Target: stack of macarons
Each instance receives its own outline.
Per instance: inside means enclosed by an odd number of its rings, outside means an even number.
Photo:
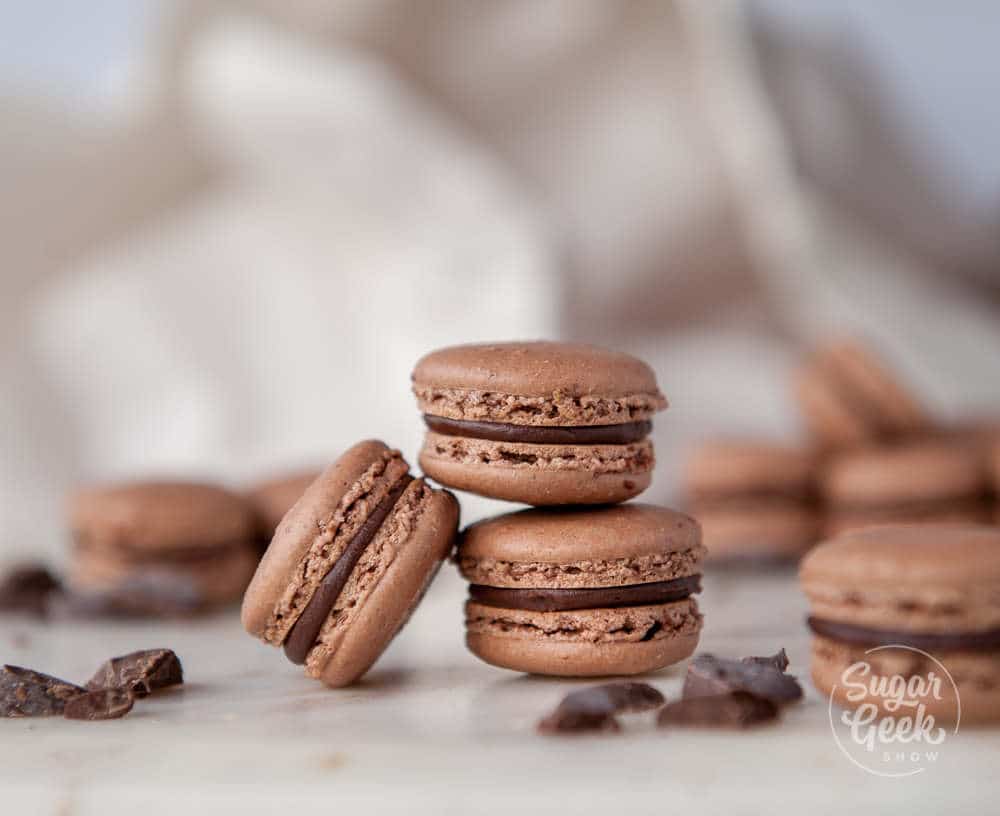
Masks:
[[[537,509],[500,515],[466,529],[455,559],[471,586],[466,609],[467,645],[476,655],[495,665],[526,672],[577,676],[631,674],[653,670],[688,657],[696,646],[703,621],[692,595],[700,590],[701,530],[693,519],[662,507],[618,504],[640,493],[650,484],[654,462],[650,419],[667,405],[648,366],[631,356],[589,346],[539,342],[461,346],[430,353],[417,363],[412,386],[428,429],[419,460],[425,473],[443,485],[489,497],[537,505]],[[244,597],[242,619],[247,632],[282,651],[309,675],[333,687],[351,684],[367,671],[409,617],[444,558],[454,549],[460,508],[453,494],[411,474],[401,453],[371,439],[355,445],[311,483],[280,523]]]
[[[468,648],[494,666],[532,673],[569,676],[634,674],[658,669],[690,656],[697,645],[702,619],[692,595],[698,592],[703,548],[698,524],[680,512],[644,504],[619,504],[649,487],[655,459],[650,436],[653,416],[668,405],[650,367],[629,355],[585,345],[539,342],[457,346],[430,353],[418,362],[412,376],[414,394],[427,428],[419,462],[426,473],[444,485],[488,497],[534,505],[535,509],[508,513],[478,522],[464,531],[454,558],[471,588],[465,611]]]
[[[811,437],[801,446],[749,440],[710,440],[690,455],[684,477],[689,510],[703,523],[709,563],[758,563],[762,556],[795,560],[823,535],[864,526],[897,523],[981,522],[989,518],[996,493],[988,477],[990,441],[998,438],[995,422],[981,422],[966,428],[951,428],[935,420],[885,361],[865,343],[852,339],[829,342],[807,355],[793,378],[794,394]],[[788,497],[789,485],[812,496],[794,508]]]

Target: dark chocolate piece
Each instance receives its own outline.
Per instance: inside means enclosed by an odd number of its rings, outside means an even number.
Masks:
[[[209,604],[192,578],[168,570],[149,567],[132,572],[115,585],[99,590],[70,589],[51,606],[52,613],[60,617],[117,618],[185,618],[204,612]]]
[[[87,684],[87,689],[92,691],[112,689],[122,689],[139,698],[147,696],[156,690],[183,683],[182,665],[174,652],[168,649],[155,649],[138,651],[110,659],[101,666]]]
[[[683,689],[683,698],[723,695],[743,691],[779,704],[787,703],[801,698],[803,694],[802,688],[795,678],[781,670],[773,663],[771,658],[751,662],[719,658],[709,654],[696,656],[689,664]]]
[[[9,718],[18,717],[32,717],[60,715],[69,701],[78,696],[87,693],[85,689],[63,680],[42,673],[16,666],[6,665],[0,671],[0,716]]]
[[[637,712],[655,709],[663,705],[666,700],[659,691],[648,684],[636,682],[617,682],[584,688],[567,695],[552,713],[538,723],[539,733],[549,734],[594,731],[617,731],[621,728],[613,715],[623,712]]]
[[[68,719],[94,721],[120,718],[131,711],[135,699],[127,690],[119,688],[88,691],[73,698],[66,703],[63,712],[63,716]]]
[[[658,713],[657,724],[661,727],[717,727],[739,729],[747,728],[777,719],[779,711],[778,706],[772,701],[744,692],[739,691],[729,694],[686,698],[667,705]]]
[[[772,666],[781,672],[786,672],[789,665],[789,660],[783,647],[778,653],[770,656],[750,656],[742,658],[741,662],[752,664],[767,665]]]
[[[907,646],[929,652],[946,651],[959,651],[990,652],[1000,650],[1000,628],[982,631],[963,631],[948,633],[918,633],[888,629],[876,629],[809,617],[808,624],[811,630],[818,635],[842,642],[865,646],[896,645]]]
[[[42,564],[23,564],[10,569],[0,579],[0,612],[15,612],[41,616],[46,614],[50,595],[59,591],[61,587],[60,581]]]
[[[313,647],[325,621],[329,616],[350,575],[367,546],[372,540],[402,494],[413,478],[407,475],[397,483],[363,523],[321,582],[286,638],[283,648],[286,656],[291,662],[300,665],[304,663],[309,652]]]
[[[468,420],[459,420],[424,414],[425,422],[429,429],[440,434],[504,442],[534,444],[575,445],[622,445],[637,442],[647,437],[652,429],[652,422],[647,420],[611,425],[589,426],[532,426]]]
[[[701,590],[700,575],[692,575],[673,580],[617,587],[593,588],[500,588],[474,584],[470,586],[469,597],[475,602],[502,608],[538,611],[564,611],[581,609],[606,608],[668,603],[682,600]]]

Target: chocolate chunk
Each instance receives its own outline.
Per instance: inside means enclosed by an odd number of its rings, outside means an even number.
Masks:
[[[778,717],[778,707],[773,701],[740,691],[729,694],[686,698],[667,705],[660,711],[656,723],[661,727],[679,726],[684,727],[697,726],[741,729],[750,727],[774,720]]]
[[[155,649],[134,652],[107,660],[97,671],[87,684],[87,689],[94,691],[98,690],[119,689],[124,690],[139,698],[147,696],[155,690],[183,683],[182,665],[174,652],[168,649]]]
[[[739,691],[746,692],[779,704],[790,702],[802,698],[803,691],[796,679],[780,670],[770,657],[753,661],[730,660],[705,654],[694,658],[689,665],[683,689],[683,698],[723,695]]]
[[[626,445],[642,440],[652,432],[652,421],[646,420],[612,425],[590,426],[531,426],[469,420],[458,420],[425,414],[424,420],[430,430],[445,435],[514,443],[567,445]]]
[[[386,495],[362,524],[324,578],[285,639],[283,650],[289,660],[298,665],[304,664],[347,581],[368,545],[375,537],[378,531],[409,484],[413,481],[413,477],[406,475]]]
[[[0,717],[27,717],[50,716],[62,714],[67,702],[87,692],[74,684],[32,670],[6,664],[0,671]]]
[[[74,697],[66,703],[63,712],[64,718],[78,720],[103,720],[119,718],[130,712],[133,706],[134,698],[127,690],[120,688],[89,691]]]
[[[942,651],[992,652],[1000,649],[1000,628],[980,631],[964,631],[929,633],[922,633],[888,629],[876,629],[809,617],[808,624],[811,630],[822,637],[862,646],[901,645],[932,653]]]
[[[124,618],[178,618],[189,617],[205,610],[208,603],[192,579],[167,570],[151,568],[132,573],[117,584],[101,590],[70,590],[52,605],[53,614],[61,617]]]
[[[741,662],[750,664],[767,665],[772,666],[781,672],[786,672],[789,665],[789,661],[785,649],[783,648],[777,653],[770,656],[750,656],[742,658]]]
[[[615,587],[587,588],[501,588],[474,584],[470,586],[470,599],[481,604],[510,609],[541,611],[565,611],[581,609],[608,608],[667,603],[682,600],[701,590],[699,574],[666,581]]]
[[[636,682],[618,682],[589,687],[568,694],[552,713],[538,723],[540,733],[548,734],[593,731],[617,731],[621,728],[613,715],[623,712],[637,712],[655,709],[663,705],[666,700],[659,691],[648,684]]]
[[[60,590],[61,582],[42,564],[24,564],[10,569],[0,579],[0,611],[25,613],[38,616],[44,616],[47,610],[49,597]]]

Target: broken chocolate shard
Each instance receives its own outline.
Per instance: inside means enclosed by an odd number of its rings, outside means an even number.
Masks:
[[[69,701],[85,693],[86,690],[74,684],[33,670],[5,664],[0,672],[0,716],[9,718],[20,717],[35,717],[61,715]]]
[[[686,698],[667,705],[658,713],[657,724],[661,727],[705,727],[742,729],[776,720],[779,713],[778,707],[773,701],[744,692],[738,691],[730,694]]]
[[[799,699],[803,696],[802,688],[796,679],[778,668],[771,658],[755,661],[734,660],[721,658],[708,654],[696,656],[689,664],[683,690],[683,698],[689,698],[730,694],[734,692],[746,692],[782,705]]]
[[[568,694],[551,714],[539,722],[538,730],[545,734],[582,732],[589,731],[618,731],[620,727],[614,715],[618,713],[648,711],[664,705],[665,699],[659,691],[648,684],[637,682],[616,682],[585,688]]]
[[[0,612],[9,612],[24,613],[41,617],[46,614],[50,595],[58,592],[61,588],[61,582],[42,564],[23,564],[9,569],[0,579]]]
[[[786,672],[789,665],[789,661],[784,647],[777,653],[770,656],[750,656],[742,658],[741,662],[750,664],[767,665],[772,666],[781,672]]]
[[[181,663],[175,653],[168,649],[154,649],[138,651],[110,659],[101,666],[87,684],[87,689],[92,690],[122,689],[139,698],[147,696],[156,690],[183,683],[183,672]]]
[[[94,721],[120,718],[131,711],[134,701],[133,695],[123,688],[115,688],[89,691],[83,693],[66,702],[63,712],[63,716],[68,719]]]

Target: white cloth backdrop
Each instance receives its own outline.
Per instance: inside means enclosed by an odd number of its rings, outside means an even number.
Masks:
[[[408,372],[418,355],[439,345],[486,339],[563,336],[616,345],[650,359],[673,405],[656,429],[660,466],[651,498],[670,501],[679,456],[696,437],[719,431],[795,436],[799,430],[786,379],[802,343],[830,328],[859,328],[873,335],[939,409],[952,414],[999,402],[995,360],[983,351],[1000,346],[995,310],[934,275],[795,181],[782,137],[743,51],[749,42],[733,7],[566,0],[485,4],[383,2],[338,4],[282,3],[163,5],[124,93],[100,113],[35,105],[14,89],[0,111],[0,168],[14,183],[0,186],[4,262],[0,280],[0,560],[63,552],[62,494],[79,480],[156,474],[199,475],[239,484],[277,468],[323,461],[358,438],[380,436],[415,457],[422,429],[409,392]],[[468,520],[492,506],[475,501],[463,505]]]

